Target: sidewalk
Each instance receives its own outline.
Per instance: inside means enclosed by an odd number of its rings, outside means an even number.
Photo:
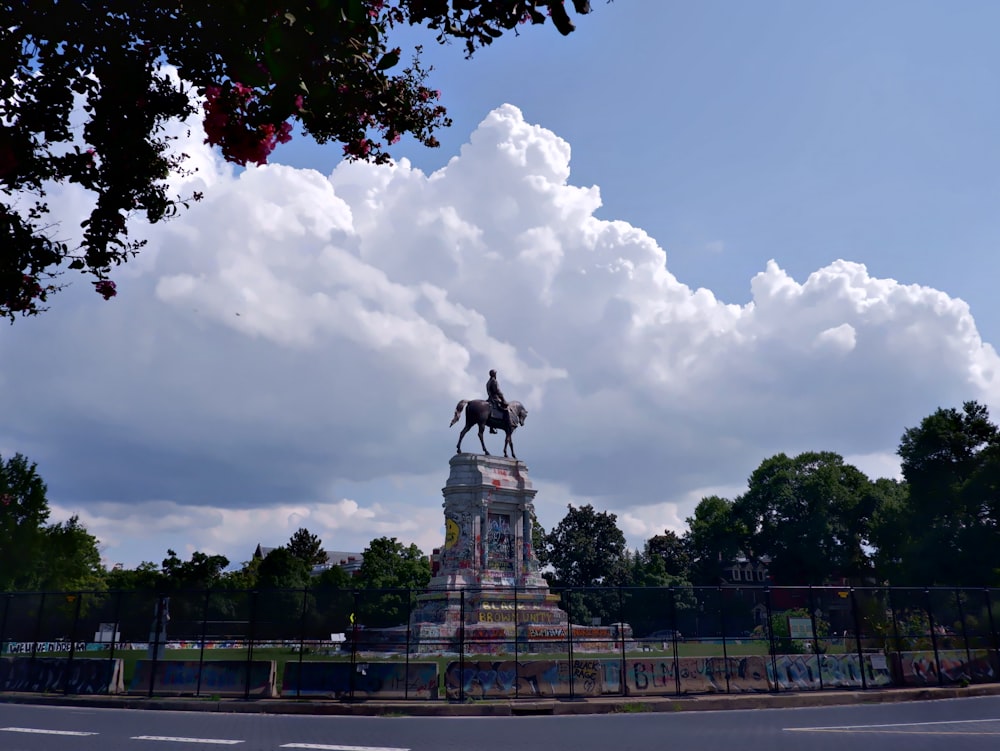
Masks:
[[[358,716],[509,716],[739,710],[887,703],[1000,695],[1000,684],[981,684],[965,687],[932,687],[854,691],[811,691],[758,694],[698,695],[655,697],[627,697],[615,696],[579,699],[468,700],[464,702],[436,701],[361,701],[265,699],[256,700],[191,698],[148,698],[133,696],[72,696],[45,694],[0,693],[0,702],[14,704],[153,710]]]

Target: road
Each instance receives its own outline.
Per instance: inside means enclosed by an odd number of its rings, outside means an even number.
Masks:
[[[966,750],[1000,749],[1000,696],[923,702],[816,708],[540,717],[468,718],[349,717],[147,711],[0,704],[0,750],[5,751],[193,751],[232,748],[238,751],[277,751],[281,749],[316,749],[323,751],[540,751],[571,749],[575,751],[632,751],[737,749],[741,751],[842,751],[846,747],[878,747],[879,751]]]

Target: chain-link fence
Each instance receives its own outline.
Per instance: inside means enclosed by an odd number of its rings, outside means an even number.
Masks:
[[[256,697],[449,699],[667,695],[853,689],[997,682],[1000,616],[1000,590],[953,588],[772,587],[746,586],[647,588],[501,588],[442,590],[356,590],[310,588],[297,590],[142,592],[0,593],[0,691]]]

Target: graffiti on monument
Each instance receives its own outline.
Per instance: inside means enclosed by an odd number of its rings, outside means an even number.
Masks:
[[[473,534],[472,516],[467,512],[462,512],[458,514],[449,514],[445,520],[445,544],[441,551],[442,568],[448,570],[473,568],[473,563],[476,545],[476,538]]]
[[[514,536],[512,532],[509,514],[489,512],[487,518],[487,567],[495,571],[514,572]]]
[[[496,626],[487,626],[475,625],[467,628],[465,632],[466,638],[466,651],[470,654],[502,654],[508,651],[509,643],[509,636],[505,628]]]

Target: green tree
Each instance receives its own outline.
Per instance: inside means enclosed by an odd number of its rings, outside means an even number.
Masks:
[[[327,555],[323,548],[321,539],[304,528],[299,528],[291,537],[287,546],[289,553],[303,561],[310,568],[327,562]]]
[[[669,530],[665,530],[663,534],[655,535],[647,540],[644,547],[644,554],[647,559],[658,558],[664,563],[664,573],[682,579],[688,580],[692,561],[688,538],[684,538]]]
[[[0,591],[10,591],[34,588],[37,583],[37,572],[41,559],[43,528],[49,516],[47,488],[37,471],[37,465],[19,453],[6,461],[0,455]]]
[[[845,464],[841,456],[830,452],[807,452],[791,458],[781,453],[764,461],[750,477],[747,492],[734,502],[733,511],[749,531],[746,553],[755,557],[769,556],[769,568],[775,581],[781,584],[820,584],[838,577],[860,578],[871,574],[872,569],[866,547],[869,543],[876,499],[869,479],[855,467]]]
[[[302,559],[292,554],[287,547],[281,546],[270,551],[260,564],[257,574],[257,587],[262,590],[267,589],[301,589],[308,586],[310,582],[310,568]]]
[[[734,514],[732,501],[714,495],[703,498],[696,507],[693,516],[686,519],[689,529],[685,536],[686,545],[691,559],[691,580],[697,585],[712,586],[719,584],[723,568],[743,554],[748,535],[746,525]]]
[[[608,512],[596,512],[592,505],[588,504],[581,507],[568,506],[568,513],[546,537],[547,558],[554,571],[553,581],[561,586],[574,587],[612,586],[622,582],[627,575],[626,542],[623,532],[618,528],[616,515]]]
[[[356,586],[361,589],[358,618],[364,625],[382,627],[406,624],[411,609],[412,593],[424,589],[430,580],[431,572],[429,560],[414,543],[406,547],[395,538],[381,537],[371,541],[363,553],[363,560],[355,579]]]
[[[41,546],[44,551],[38,570],[37,588],[46,591],[102,591],[105,587],[106,575],[102,565],[97,538],[90,534],[75,515],[67,521],[48,526],[43,530]]]
[[[877,498],[871,524],[871,541],[873,548],[873,561],[878,583],[906,583],[906,556],[910,541],[907,527],[909,484],[891,479],[881,478],[873,482],[873,492]]]
[[[591,504],[576,508],[569,504],[567,514],[546,537],[547,561],[554,571],[544,574],[553,586],[561,590],[562,605],[575,623],[588,623],[597,617],[607,624],[620,620],[622,593],[610,588],[628,584],[630,572],[625,536],[617,525],[617,515],[607,512],[596,512]]]
[[[258,573],[263,559],[253,557],[243,563],[240,568],[224,572],[220,577],[219,586],[224,589],[232,591],[243,591],[256,589],[258,581]]]
[[[994,585],[1000,582],[1000,547],[996,545],[1000,528],[1000,431],[990,420],[987,407],[971,400],[961,409],[939,409],[903,434],[898,451],[908,492],[904,502],[898,501],[892,510],[891,523],[897,525],[899,531],[894,537],[885,526],[879,531],[883,540],[889,544],[883,555],[893,566],[890,575],[893,584],[929,585],[933,584]]]
[[[134,570],[121,567],[112,569],[106,573],[105,578],[108,589],[114,591],[141,591],[155,593],[164,590],[164,577],[158,565],[150,561],[143,561]]]
[[[168,549],[167,554],[161,565],[161,570],[163,577],[163,586],[174,591],[210,589],[219,585],[223,571],[229,566],[229,560],[223,555],[209,555],[199,551],[193,552],[189,561],[182,561],[173,549]]]
[[[357,587],[369,589],[380,589],[401,588],[420,589],[426,586],[430,579],[430,565],[428,557],[414,544],[405,546],[395,538],[381,537],[371,541],[363,553],[363,560],[355,579]]]
[[[696,604],[692,588],[687,578],[668,572],[664,557],[656,552],[651,552],[648,540],[643,550],[626,553],[626,564],[628,575],[623,583],[625,587],[620,593],[621,619],[631,625],[635,635],[642,635],[669,627],[677,627],[676,618],[679,613],[693,608]]]
[[[104,576],[97,539],[86,530],[77,516],[53,525],[46,524],[50,514],[46,486],[37,471],[37,465],[20,454],[5,461],[0,455],[0,591],[27,590],[101,590],[104,586]]]
[[[436,146],[435,130],[450,123],[436,91],[427,87],[417,48],[410,64],[401,63],[405,52],[390,41],[392,29],[405,24],[434,28],[440,42],[462,39],[468,54],[528,21],[543,24],[548,14],[563,35],[574,29],[561,0],[488,1],[484,0],[268,0],[260,2],[149,0],[97,0],[83,4],[58,0],[17,0],[0,6],[0,220],[0,316],[34,315],[57,287],[53,279],[62,264],[92,274],[96,291],[107,299],[116,293],[110,270],[140,249],[143,243],[128,240],[128,222],[136,213],[152,224],[176,213],[186,198],[170,194],[169,178],[185,170],[185,155],[172,152],[164,127],[201,109],[208,141],[234,164],[264,163],[276,145],[290,140],[294,123],[319,143],[340,142],[348,158],[387,161],[387,148],[407,134],[426,146]],[[68,239],[68,229],[53,230],[44,197],[51,183],[76,183],[94,197],[81,237]],[[588,0],[572,0],[578,13],[590,12]],[[164,72],[163,63],[176,67],[179,80]]]
[[[339,565],[332,565],[324,570],[315,577],[315,586],[318,590],[322,588],[329,589],[336,589],[338,590],[351,588],[355,583],[354,578]]]
[[[292,554],[286,546],[274,548],[261,562],[257,574],[257,592],[254,596],[256,605],[254,615],[257,636],[261,638],[284,638],[289,633],[295,633],[302,624],[302,620],[315,610],[315,599],[308,590],[311,584],[310,567],[300,558]]]
[[[532,523],[531,535],[532,545],[540,567],[544,567],[548,562],[546,540],[546,533],[544,528],[540,523],[534,513],[532,513],[531,525]]]

